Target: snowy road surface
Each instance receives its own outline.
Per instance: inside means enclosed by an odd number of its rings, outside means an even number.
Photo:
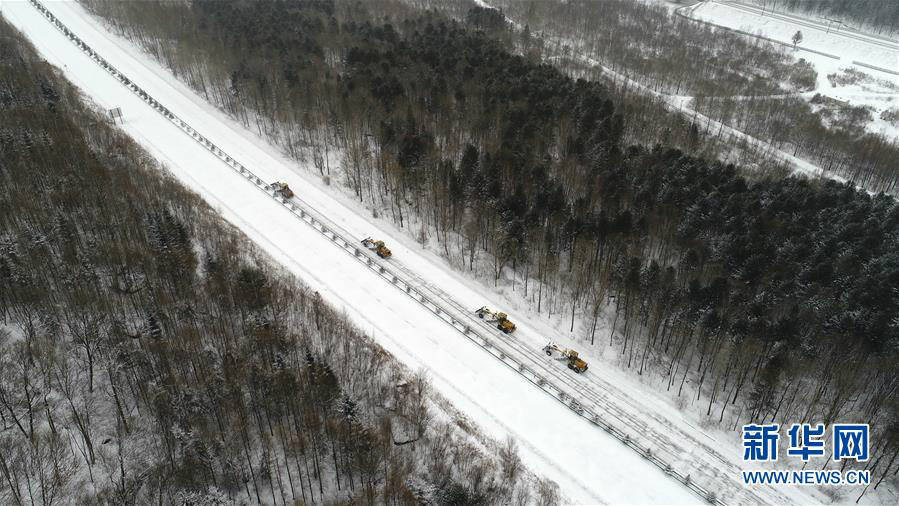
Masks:
[[[122,107],[125,121],[123,128],[177,176],[276,259],[320,292],[327,301],[344,309],[352,319],[409,367],[426,367],[437,389],[496,439],[511,434],[520,444],[522,458],[532,469],[558,482],[568,500],[582,504],[696,504],[702,500],[637,454],[528,383],[355,260],[339,251],[333,244],[250,184],[110,76],[59,33],[26,1],[0,3],[3,16],[25,33],[47,60],[64,70],[66,76],[103,108]],[[56,16],[119,70],[218,145],[266,180],[287,180],[307,203],[359,238],[370,235],[387,240],[398,262],[450,298],[475,306],[490,302],[483,289],[459,279],[441,261],[423,253],[395,230],[374,227],[360,210],[324,191],[309,174],[221,114],[128,43],[107,33],[75,3],[59,2],[48,5]],[[684,462],[697,462],[697,480],[702,473],[725,503],[810,503],[815,499],[794,489],[744,489],[737,481],[739,448],[700,434],[676,411],[611,383],[619,377],[591,369],[587,375],[569,378],[614,408],[622,425],[642,421],[636,429],[652,436],[661,451],[676,446]],[[542,322],[517,319],[519,345],[539,351],[549,330]]]

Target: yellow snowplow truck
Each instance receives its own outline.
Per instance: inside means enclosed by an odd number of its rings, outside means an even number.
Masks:
[[[502,312],[494,312],[485,306],[475,311],[475,312],[480,318],[485,319],[489,322],[497,324],[497,328],[507,334],[514,332],[516,328],[515,324],[510,321],[507,314]]]
[[[387,258],[391,257],[392,253],[385,245],[384,241],[378,240],[374,240],[370,237],[369,237],[362,240],[362,244],[367,248],[373,251],[382,258]]]
[[[588,368],[587,363],[578,357],[578,352],[567,348],[562,347],[554,343],[550,342],[542,350],[549,356],[553,356],[554,354],[563,360],[567,360],[567,367],[572,370],[578,373],[584,373]]]
[[[292,198],[294,195],[293,191],[289,188],[288,184],[284,182],[277,181],[271,184],[271,189],[285,198]]]

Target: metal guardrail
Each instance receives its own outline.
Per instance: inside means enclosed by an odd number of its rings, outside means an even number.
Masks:
[[[637,439],[604,419],[591,405],[596,401],[584,403],[579,392],[572,393],[552,380],[577,388],[576,384],[545,365],[530,365],[524,362],[535,362],[527,353],[510,345],[513,341],[497,343],[494,337],[475,330],[471,323],[483,324],[472,316],[469,310],[446,296],[428,297],[425,292],[432,291],[422,279],[404,267],[388,266],[374,257],[366,248],[359,248],[355,239],[348,238],[349,234],[297,197],[288,200],[269,187],[267,183],[222,149],[214,144],[118,70],[80,39],[37,0],[28,0],[36,9],[87,55],[125,86],[181,130],[224,162],[232,169],[354,258],[427,309],[468,339],[482,348],[544,392],[563,404],[576,414],[604,430],[712,505],[726,505],[715,493],[697,484],[691,476],[675,470],[671,464],[664,460],[648,445],[640,444]],[[620,417],[630,418],[619,410],[620,415],[615,417],[633,425],[633,420],[625,420]]]
[[[885,68],[857,61],[852,61],[852,63],[860,66],[895,75],[899,76],[899,71],[887,69]],[[896,62],[899,63],[899,61]]]

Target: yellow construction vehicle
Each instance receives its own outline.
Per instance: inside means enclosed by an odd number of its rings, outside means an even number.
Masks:
[[[497,324],[497,328],[507,334],[514,332],[516,328],[515,324],[510,321],[507,314],[502,312],[494,312],[485,306],[475,311],[475,312],[480,318],[485,319],[489,322]]]
[[[542,350],[549,356],[556,354],[562,359],[567,361],[567,367],[578,373],[584,373],[588,368],[587,363],[578,357],[578,352],[567,348],[562,347],[554,343],[550,342]]]
[[[384,241],[378,240],[374,240],[370,237],[369,237],[362,240],[362,244],[367,248],[371,250],[376,252],[376,254],[382,258],[387,258],[391,257],[392,253],[385,245]]]
[[[285,198],[292,198],[294,195],[293,191],[289,188],[288,184],[284,182],[277,181],[271,184],[271,189]]]

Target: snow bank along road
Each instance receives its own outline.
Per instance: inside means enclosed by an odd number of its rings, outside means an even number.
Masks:
[[[455,301],[482,300],[410,250],[390,246],[398,253],[392,261],[382,262],[357,245],[358,237],[374,232],[370,224],[311,186],[298,189],[302,199],[284,200],[268,191],[267,182],[297,176],[289,165],[248,140],[245,134],[200,105],[187,89],[166,81],[172,77],[131,55],[75,5],[55,2],[50,10],[69,26],[59,32],[28,3],[7,1],[0,6],[4,16],[26,33],[48,61],[64,68],[66,75],[103,107],[122,107],[126,117],[125,129],[156,156],[168,162],[175,175],[198,192],[278,260],[319,289],[328,301],[342,306],[361,326],[370,328],[382,345],[409,365],[427,367],[436,387],[495,437],[512,434],[522,446],[522,455],[531,468],[558,481],[569,499],[581,503],[696,503],[698,497],[665,476],[666,472],[708,499],[712,491],[717,503],[787,503],[793,500],[771,489],[747,490],[737,483],[738,471],[733,462],[664,417],[641,411],[636,401],[595,375],[576,376],[531,347],[498,332],[471,316],[471,310]],[[450,325],[444,325],[421,310],[422,305]],[[518,333],[530,333],[524,323]],[[248,181],[262,191],[249,190]],[[335,245],[350,255],[338,254]],[[312,226],[298,225],[298,218]]]
[[[720,3],[726,4],[734,8],[764,16],[785,21],[792,24],[821,30],[831,33],[838,34],[844,37],[887,48],[893,50],[899,50],[899,44],[887,38],[872,35],[861,32],[843,28],[839,24],[831,23],[824,23],[810,18],[769,10],[753,5],[742,2],[729,0],[721,0]]]

